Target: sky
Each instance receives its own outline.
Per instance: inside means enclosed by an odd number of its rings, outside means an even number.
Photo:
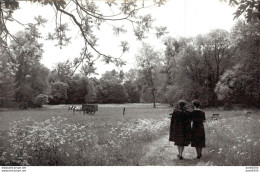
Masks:
[[[156,26],[166,26],[169,33],[165,36],[180,37],[189,37],[207,33],[213,29],[224,29],[229,31],[235,23],[233,19],[233,13],[236,11],[234,7],[229,6],[227,2],[222,2],[219,0],[169,0],[163,6],[144,9],[139,14],[151,14],[155,21],[153,25]],[[95,31],[99,39],[99,45],[98,49],[103,53],[112,55],[118,57],[121,53],[119,45],[121,40],[125,40],[129,42],[130,46],[130,51],[123,56],[123,58],[127,63],[122,69],[125,71],[135,67],[135,56],[138,52],[141,46],[141,42],[136,40],[131,29],[130,23],[118,23],[123,25],[130,30],[124,35],[117,37],[113,34],[109,25],[103,25],[100,31]],[[41,62],[46,66],[51,69],[59,62],[65,61],[68,59],[72,60],[76,57],[79,57],[79,54],[83,45],[83,41],[78,32],[77,28],[70,23],[71,44],[61,49],[55,45],[55,42],[50,41],[40,40],[44,45],[44,54]],[[28,2],[20,2],[20,9],[14,12],[14,17],[23,23],[32,22],[35,15],[36,16],[40,15],[49,20],[41,30],[43,36],[52,31],[55,25],[54,11],[51,6],[43,6]],[[156,49],[154,50],[163,51],[164,47],[161,39],[157,39],[153,34],[143,41],[150,44]],[[108,70],[112,70],[116,67],[112,64],[108,65],[103,62],[99,61],[94,66],[97,67],[97,73],[101,74]],[[14,33],[23,28],[15,23],[9,23],[10,32]],[[109,11],[103,6],[104,2],[99,2],[102,12],[106,13]],[[72,23],[69,19],[68,22]]]

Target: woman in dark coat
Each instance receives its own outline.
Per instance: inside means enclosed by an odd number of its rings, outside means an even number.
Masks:
[[[180,107],[175,108],[172,114],[171,120],[170,126],[170,130],[169,141],[171,141],[175,142],[175,145],[177,145],[179,154],[176,156],[180,159],[184,159],[183,158],[182,154],[184,150],[184,146],[188,146],[190,144],[191,130],[191,125],[189,117],[189,111],[186,110],[185,105],[185,101],[182,100],[178,102],[179,106]]]
[[[202,148],[206,147],[205,146],[205,133],[204,126],[203,122],[206,120],[205,117],[205,113],[201,110],[199,109],[200,105],[200,102],[197,100],[193,100],[192,103],[194,107],[194,109],[191,113],[192,128],[191,133],[191,146],[196,148],[197,156],[198,159],[200,159],[202,155]]]

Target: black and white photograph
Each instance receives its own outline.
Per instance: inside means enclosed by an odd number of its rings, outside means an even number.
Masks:
[[[35,167],[102,167],[167,167],[168,170],[179,171],[186,167],[193,171],[194,167],[205,168],[212,166],[216,168],[225,167],[242,167],[243,172],[258,172],[260,163],[260,0],[255,0],[0,0],[0,164],[2,172],[26,172],[26,168]]]

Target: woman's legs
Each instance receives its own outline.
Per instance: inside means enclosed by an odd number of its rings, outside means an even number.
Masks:
[[[177,146],[178,148],[178,153],[180,154],[177,155],[179,159],[183,159],[182,154],[184,150],[184,146]]]
[[[199,152],[200,158],[202,155],[202,147],[201,149],[200,147]]]
[[[180,155],[180,146],[177,146],[178,150],[178,155]]]
[[[184,150],[184,146],[180,146],[180,156],[182,157],[183,152]]]
[[[200,151],[198,147],[194,147],[196,148],[197,156],[201,155],[200,154]]]
[[[197,157],[198,158],[200,158],[202,155],[202,148],[200,147],[196,147]]]

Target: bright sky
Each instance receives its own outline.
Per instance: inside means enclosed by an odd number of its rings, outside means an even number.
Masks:
[[[147,9],[143,9],[139,14],[147,14],[151,13],[152,17],[156,19],[154,26],[166,26],[169,33],[167,36],[180,37],[184,36],[188,37],[206,33],[213,29],[219,28],[229,31],[235,22],[232,15],[235,11],[235,8],[230,7],[228,4],[219,0],[169,0],[167,3],[159,8],[155,7]],[[127,65],[123,68],[125,72],[130,68],[134,68],[134,57],[141,45],[141,42],[136,40],[131,31],[120,37],[115,37],[112,33],[111,29],[108,25],[104,25],[101,30],[96,32],[99,38],[99,48],[103,53],[113,55],[117,57],[121,52],[119,46],[121,40],[127,40],[130,45],[130,51],[122,57],[127,61]],[[72,59],[79,56],[80,51],[83,46],[83,42],[74,26],[71,27],[72,44],[61,49],[58,47],[54,46],[56,42],[46,41],[41,40],[44,44],[44,52],[42,60],[43,64],[51,69],[57,63],[68,59]],[[14,11],[14,17],[23,23],[32,22],[35,15],[36,16],[41,15],[49,21],[41,31],[43,35],[47,35],[48,32],[51,32],[55,25],[54,11],[51,6],[44,6],[38,5],[27,2],[20,2],[21,9]],[[162,40],[158,40],[155,36],[151,36],[144,41],[154,46],[156,50],[162,50],[163,48]],[[111,70],[116,67],[113,65],[107,65],[102,62],[98,62],[96,65],[98,74],[102,74],[107,70]],[[22,28],[17,24],[10,24],[12,33],[17,31]],[[131,28],[129,24],[123,23],[126,28]],[[105,2],[97,2],[102,4]]]

